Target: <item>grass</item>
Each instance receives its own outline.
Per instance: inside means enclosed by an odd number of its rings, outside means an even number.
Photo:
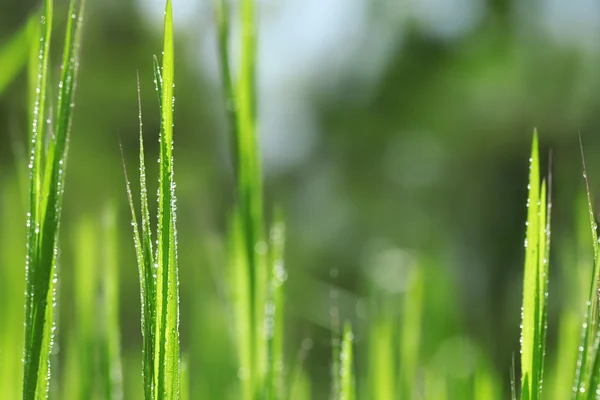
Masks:
[[[83,5],[76,10],[74,1],[70,2],[69,16],[73,15],[77,18],[68,18],[57,102],[56,115],[52,116],[46,106],[46,93],[48,89],[48,63],[52,28],[53,4],[52,0],[46,0],[40,18],[40,48],[38,70],[38,82],[33,114],[31,158],[29,162],[30,178],[30,188],[27,241],[25,321],[23,399],[37,399],[46,397],[49,389],[50,371],[50,355],[54,339],[54,320],[55,292],[57,280],[56,268],[59,226],[64,188],[65,171],[75,83],[78,64],[78,49]],[[49,137],[46,119],[52,119],[51,127],[54,134]]]
[[[140,188],[142,223],[140,232],[137,221],[129,180],[127,178],[127,191],[133,219],[134,238],[139,270],[142,314],[142,331],[144,338],[142,367],[144,380],[145,399],[178,399],[180,395],[179,309],[179,283],[177,263],[176,203],[173,158],[174,57],[173,42],[172,10],[170,0],[166,4],[164,31],[164,46],[162,56],[162,66],[154,57],[154,70],[156,89],[159,100],[161,121],[160,128],[160,142],[158,193],[158,207],[156,237],[156,250],[152,246],[152,241],[147,194],[142,130],[141,107],[140,103]]]
[[[524,258],[520,353],[512,371],[495,371],[490,353],[465,335],[452,283],[434,254],[403,253],[392,247],[367,267],[383,273],[384,285],[369,284],[369,297],[352,308],[337,283],[329,288],[336,302],[329,310],[331,343],[314,343],[312,333],[289,332],[286,323],[296,316],[288,304],[285,212],[265,201],[257,120],[255,3],[251,0],[240,0],[236,23],[226,0],[214,0],[223,98],[234,181],[226,236],[216,239],[217,266],[211,270],[219,283],[226,282],[225,304],[202,304],[202,317],[182,321],[193,326],[193,336],[180,329],[180,297],[183,310],[190,295],[180,295],[174,163],[175,45],[171,1],[166,1],[162,56],[152,62],[160,115],[156,215],[149,204],[142,117],[141,84],[138,77],[139,134],[139,193],[134,193],[125,170],[127,200],[130,207],[140,295],[141,349],[127,352],[121,337],[129,322],[120,317],[125,302],[121,279],[130,268],[119,231],[119,205],[112,202],[98,215],[81,216],[74,221],[73,256],[61,268],[59,236],[84,3],[70,2],[57,95],[53,101],[51,48],[54,2],[45,0],[41,9],[0,50],[0,94],[27,65],[31,131],[27,137],[31,160],[17,157],[25,174],[1,181],[2,219],[10,227],[22,226],[14,213],[20,206],[19,186],[27,181],[27,227],[22,236],[0,228],[1,263],[12,267],[0,270],[0,398],[162,399],[215,398],[251,400],[309,399],[313,398],[394,400],[501,399],[510,390],[512,399],[569,398],[579,400],[596,398],[600,387],[599,280],[597,227],[582,149],[585,190],[575,214],[577,236],[556,251],[565,257],[564,265],[577,265],[575,270],[566,269],[564,286],[568,300],[559,313],[558,345],[547,345],[549,297],[552,184],[542,177],[537,131],[533,135],[529,172]],[[234,25],[240,27],[238,71],[233,71],[230,43]],[[58,326],[58,310],[75,315],[65,326]],[[64,336],[64,358],[55,345],[57,333]],[[200,280],[206,280],[205,265],[186,265],[198,269]],[[22,258],[26,252],[27,269],[13,268]],[[399,272],[401,285],[387,288],[396,278]],[[190,294],[205,300],[197,286]],[[222,349],[232,347],[233,362]],[[55,359],[64,362],[57,368],[50,363]],[[62,281],[65,295],[57,296]]]

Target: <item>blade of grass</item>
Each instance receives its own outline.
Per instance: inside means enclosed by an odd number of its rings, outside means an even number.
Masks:
[[[24,269],[12,267],[23,261],[25,253],[25,245],[22,240],[25,234],[25,226],[21,224],[25,208],[19,196],[19,186],[16,179],[2,179],[0,183],[0,219],[2,223],[0,230],[0,261],[4,267],[0,267],[0,325],[3,329],[0,329],[0,399],[16,399],[21,396],[22,384],[22,368],[21,364],[23,341],[24,300],[23,293],[25,289]]]
[[[340,376],[340,393],[339,400],[353,400],[356,398],[355,389],[355,381],[353,365],[353,351],[352,349],[354,336],[349,322],[347,322],[344,327],[344,331],[341,345],[340,362],[340,368],[339,372]]]
[[[171,0],[167,0],[165,14],[163,59],[162,59],[160,100],[161,106],[160,155],[158,214],[156,269],[157,276],[156,287],[156,329],[154,341],[155,399],[174,399],[179,397],[179,304],[177,266],[175,215],[176,205],[174,191],[175,187],[173,163],[173,113],[174,99],[173,95],[174,79],[173,36]]]
[[[96,388],[96,361],[95,356],[97,352],[96,321],[96,306],[98,282],[98,267],[97,262],[99,255],[98,243],[99,237],[95,221],[88,216],[80,219],[75,240],[75,272],[73,289],[76,321],[74,328],[77,354],[77,368],[73,371],[76,375],[74,380],[77,384],[76,398],[83,400],[94,397]]]
[[[42,11],[38,79],[32,129],[32,149],[30,163],[30,201],[28,217],[28,245],[26,265],[27,272],[23,393],[23,399],[45,398],[47,396],[50,371],[50,361],[49,356],[52,346],[54,329],[53,314],[56,277],[55,273],[58,251],[58,235],[64,185],[64,170],[66,166],[67,148],[73,102],[73,97],[78,64],[78,55],[83,7],[82,2],[76,13],[74,0],[70,5],[68,14],[77,17],[68,19],[63,57],[62,74],[58,92],[58,104],[54,128],[54,133],[44,159],[45,94],[47,89],[48,64],[53,8],[52,0],[45,0]],[[78,22],[74,29],[74,19]]]
[[[580,135],[580,146],[582,161],[583,176],[587,195],[588,209],[592,240],[593,248],[593,267],[586,313],[582,327],[581,341],[575,373],[575,383],[573,395],[573,399],[584,399],[588,397],[588,391],[590,394],[592,375],[597,356],[597,349],[596,336],[598,332],[598,284],[600,276],[600,272],[598,266],[598,239],[596,231],[597,227],[595,221],[590,189],[588,180],[582,141]]]
[[[132,216],[132,224],[134,236],[134,245],[138,267],[140,286],[141,316],[141,326],[143,338],[142,355],[142,371],[145,399],[154,399],[154,345],[156,326],[156,272],[152,242],[146,180],[146,171],[144,153],[143,131],[139,77],[138,75],[137,85],[139,118],[139,163],[140,179],[141,223],[141,236],[138,225],[130,183],[128,178],[123,155],[122,157],[126,183],[127,196]],[[156,79],[160,79],[160,74],[155,80],[157,91],[160,83]]]
[[[543,368],[545,349],[547,292],[548,272],[549,223],[545,181],[540,184],[540,174],[537,132],[534,132],[530,162],[529,189],[528,201],[527,232],[525,242],[526,249],[523,285],[522,329],[521,338],[521,399],[535,400],[540,398],[543,379]]]
[[[385,400],[391,400],[395,399],[396,388],[394,384],[397,376],[394,357],[392,357],[394,346],[393,328],[396,322],[385,312],[379,312],[375,319],[371,324],[369,331],[369,390],[370,398]]]
[[[408,288],[403,301],[403,309],[400,344],[400,369],[399,390],[403,398],[410,399],[415,391],[414,385],[416,381],[419,358],[420,343],[422,319],[423,297],[423,284],[422,270],[418,267],[412,269],[410,276],[408,278]]]
[[[252,389],[242,389],[244,399],[262,398],[269,386],[265,380],[268,373],[268,345],[264,337],[265,304],[267,297],[269,275],[267,271],[263,221],[262,180],[256,130],[255,81],[255,59],[256,45],[254,21],[254,0],[245,0],[241,1],[241,60],[238,80],[234,86],[229,67],[228,41],[229,33],[228,8],[224,0],[215,2],[222,78],[233,151],[233,159],[236,181],[236,204],[233,218],[242,233],[230,232],[230,236],[238,236],[241,242],[237,238],[230,239],[230,243],[241,243],[242,253],[232,257],[234,274],[238,277],[236,285],[246,284],[247,288],[236,287],[232,290],[239,295],[247,295],[246,300],[236,301],[236,306],[247,309],[236,311],[239,332],[247,330],[249,337],[248,341],[240,337],[237,341],[241,367],[249,377],[243,380],[242,387],[248,387]],[[246,268],[246,273],[240,270]],[[249,321],[247,328],[245,320]]]

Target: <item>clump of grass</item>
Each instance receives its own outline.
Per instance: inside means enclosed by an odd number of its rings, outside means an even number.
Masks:
[[[164,43],[162,64],[159,68],[158,59],[154,58],[155,83],[159,99],[161,119],[160,138],[158,209],[157,222],[156,249],[153,249],[147,195],[140,104],[140,164],[141,222],[141,235],[138,225],[129,182],[127,178],[127,192],[132,214],[135,246],[140,278],[142,315],[143,351],[143,367],[144,391],[146,399],[179,399],[179,305],[177,255],[176,208],[173,157],[173,111],[174,65],[172,11],[171,1],[166,1]]]
[[[550,211],[551,207],[545,179],[540,184],[540,169],[537,132],[534,132],[530,163],[527,205],[528,209],[527,220],[527,230],[525,242],[526,253],[525,257],[522,318],[521,347],[521,399],[535,400],[540,398],[542,390],[547,324],[546,323],[548,288],[548,276],[550,233]]]
[[[29,164],[29,207],[27,225],[26,288],[23,393],[23,399],[46,398],[48,391],[50,376],[50,353],[53,344],[55,296],[59,225],[61,215],[69,137],[76,77],[78,66],[78,54],[83,7],[83,1],[76,8],[74,0],[70,2],[63,55],[61,79],[58,88],[58,96],[55,115],[51,116],[46,105],[46,93],[48,89],[48,70],[53,12],[53,0],[45,0],[43,6],[40,19],[39,56],[36,94],[33,115],[31,139],[32,143],[31,156]]]

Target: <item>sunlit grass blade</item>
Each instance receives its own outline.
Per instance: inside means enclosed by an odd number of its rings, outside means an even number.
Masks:
[[[139,161],[141,216],[141,235],[139,228],[130,184],[123,159],[123,167],[125,172],[127,195],[132,217],[132,224],[134,236],[134,245],[136,252],[140,285],[141,315],[141,325],[143,338],[142,353],[142,372],[145,400],[154,399],[154,378],[155,374],[154,351],[154,345],[156,325],[156,282],[155,259],[152,244],[152,234],[150,223],[146,181],[146,170],[144,152],[143,129],[141,109],[141,98],[139,80],[138,76],[137,89],[138,93],[139,125]]]
[[[575,382],[573,398],[578,399],[586,399],[594,393],[594,389],[591,384],[598,385],[598,375],[600,366],[598,354],[598,288],[600,276],[600,272],[598,266],[598,252],[599,248],[592,200],[588,180],[582,141],[580,136],[580,146],[582,161],[583,175],[587,196],[589,219],[593,249],[593,269],[592,271],[586,312],[582,329],[581,340],[575,373]]]
[[[396,392],[397,372],[395,367],[396,361],[394,355],[394,328],[395,322],[392,317],[385,312],[379,311],[375,317],[375,320],[370,323],[369,334],[368,352],[369,362],[369,393],[372,398],[383,400],[391,400],[395,399]]]
[[[177,269],[175,199],[174,191],[175,187],[173,164],[173,98],[174,78],[173,35],[171,1],[167,0],[166,6],[164,30],[164,45],[161,74],[162,86],[160,93],[161,116],[159,175],[158,216],[156,263],[156,328],[154,342],[154,374],[155,399],[174,399],[179,397],[179,302]]]
[[[83,7],[83,2],[76,11],[74,1],[70,3],[68,18],[64,47],[61,79],[58,90],[58,102],[53,125],[53,135],[45,152],[46,135],[44,130],[46,113],[45,103],[47,87],[49,50],[52,24],[53,4],[52,0],[45,0],[42,11],[38,79],[32,129],[32,139],[33,143],[30,162],[30,196],[28,220],[28,232],[26,304],[23,395],[23,399],[45,398],[47,394],[50,372],[49,356],[53,341],[54,323],[53,319],[54,293],[56,280],[55,271],[58,253],[58,235],[64,185],[64,170],[66,166],[67,152],[75,84],[78,66],[78,55]]]
[[[540,398],[541,394],[543,378],[543,368],[545,349],[547,292],[548,278],[548,257],[550,228],[549,223],[549,208],[547,204],[547,196],[546,181],[540,183],[540,170],[537,132],[534,132],[530,162],[527,208],[527,230],[525,242],[526,251],[523,284],[522,328],[521,337],[521,399],[535,400]]]
[[[356,398],[355,387],[355,380],[353,364],[353,344],[354,336],[349,322],[347,322],[344,327],[341,345],[340,360],[340,367],[339,371],[340,377],[340,387],[339,400],[353,400]]]
[[[96,311],[98,279],[99,237],[97,225],[93,219],[89,217],[79,219],[75,242],[75,266],[73,290],[76,322],[74,328],[76,347],[77,367],[73,372],[77,374],[73,378],[78,388],[70,395],[82,400],[94,396],[96,388],[96,355],[98,350],[96,332]]]
[[[408,279],[408,286],[404,298],[400,337],[400,368],[399,391],[403,398],[410,399],[415,391],[415,385],[419,360],[422,319],[423,299],[423,272],[419,266],[412,269]]]
[[[111,203],[105,210],[102,225],[102,261],[101,276],[103,300],[104,324],[104,335],[102,343],[102,360],[103,371],[102,376],[104,381],[103,390],[103,398],[110,400],[119,400],[123,398],[122,385],[121,346],[119,316],[119,281],[118,248],[119,237],[116,222],[116,209]]]

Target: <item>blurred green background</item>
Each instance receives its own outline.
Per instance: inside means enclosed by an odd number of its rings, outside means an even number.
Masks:
[[[480,356],[492,365],[506,389],[512,353],[518,354],[527,169],[533,127],[540,129],[543,155],[553,148],[554,200],[554,256],[551,268],[549,358],[557,335],[557,315],[562,305],[561,271],[569,268],[562,251],[573,237],[575,193],[581,189],[578,131],[583,137],[593,192],[600,187],[598,129],[600,125],[600,47],[600,4],[589,0],[541,0],[526,2],[500,0],[263,0],[258,2],[258,110],[267,203],[281,205],[288,226],[287,251],[286,353],[292,363],[303,345],[310,349],[305,362],[312,380],[314,398],[325,398],[329,388],[331,307],[339,307],[340,316],[355,323],[359,375],[367,374],[366,332],[375,314],[398,314],[407,276],[415,265],[428,271],[426,279],[422,361],[438,365],[459,380],[472,374]],[[135,174],[138,148],[136,72],[140,74],[147,157],[157,158],[159,121],[152,75],[152,56],[161,49],[163,1],[152,0],[88,0],[72,132],[61,235],[61,272],[58,359],[73,322],[70,302],[80,220],[101,217],[109,203],[118,205],[121,289],[121,323],[126,386],[132,398],[141,393],[139,289],[119,146],[121,141],[130,173]],[[233,182],[210,1],[173,0],[176,32],[175,144],[178,205],[182,348],[190,353],[192,397],[222,398],[237,377],[231,337],[231,316],[224,289],[225,236],[227,216],[233,202]],[[23,71],[0,98],[0,177],[3,245],[0,278],[6,283],[24,279],[25,209],[17,180],[14,152],[15,143],[24,144],[27,131],[26,75]],[[38,6],[37,1],[0,0],[0,44],[6,41]],[[62,40],[66,2],[58,2],[55,40]],[[10,322],[9,308],[18,314],[20,304],[9,305],[0,324]],[[156,176],[156,163],[150,163],[149,176]]]

